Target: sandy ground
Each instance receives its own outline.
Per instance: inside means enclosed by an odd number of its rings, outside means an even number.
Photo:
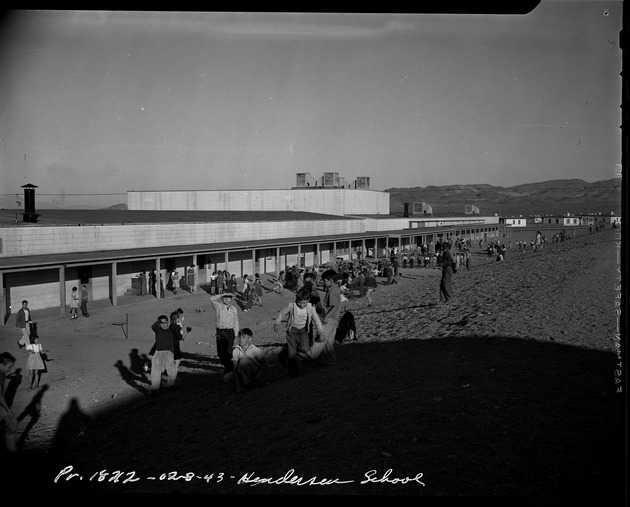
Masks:
[[[384,495],[437,500],[469,498],[554,505],[573,499],[619,499],[624,486],[622,461],[625,393],[619,394],[618,321],[620,250],[616,231],[610,230],[551,244],[540,252],[518,252],[513,245],[504,263],[490,262],[483,252],[475,252],[472,270],[461,269],[454,276],[454,302],[438,305],[439,269],[403,269],[397,285],[386,286],[381,278],[371,308],[363,297],[348,301],[357,323],[359,341],[335,345],[339,362],[332,366],[303,365],[299,378],[291,379],[276,361],[284,333],[274,334],[272,320],[294,294],[266,292],[261,307],[239,314],[240,326],[253,328],[256,343],[265,350],[270,366],[264,387],[235,395],[223,381],[214,338],[215,318],[205,290],[156,300],[149,296],[123,299],[119,308],[91,308],[90,317],[71,320],[31,306],[39,326],[39,337],[50,358],[40,389],[30,390],[24,366],[27,358],[18,348],[13,318],[0,331],[1,346],[19,359],[7,396],[20,420],[20,453],[8,460],[17,486],[30,467],[41,492],[50,497],[89,493],[118,494],[272,495],[283,500],[293,496]],[[148,380],[141,365],[154,340],[150,326],[157,315],[182,307],[186,325],[194,328],[183,344],[184,357],[175,389],[154,398],[147,397]]]

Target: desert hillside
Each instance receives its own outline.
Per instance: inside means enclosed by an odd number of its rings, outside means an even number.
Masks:
[[[407,188],[390,188],[386,190],[391,195],[390,208],[392,212],[404,211],[404,203],[425,202],[431,206],[434,215],[453,213],[464,213],[466,205],[478,206],[481,215],[518,216],[561,214],[569,213],[574,214],[599,213],[609,215],[611,211],[619,215],[621,206],[621,181],[615,178],[589,183],[579,179],[554,180],[508,187],[499,187],[486,184],[434,186]]]

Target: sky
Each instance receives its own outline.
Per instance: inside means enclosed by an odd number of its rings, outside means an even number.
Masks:
[[[621,157],[621,52],[618,43],[622,17],[622,1],[543,0],[532,12],[522,15],[479,14],[227,12],[13,11],[3,18],[0,28],[0,195],[23,194],[22,184],[37,184],[37,194],[58,195],[57,202],[82,194],[90,201],[127,202],[120,196],[131,190],[284,189],[296,185],[296,173],[309,173],[313,179],[334,171],[351,184],[358,177],[370,177],[370,189],[460,184],[487,184],[505,187],[548,180],[577,178],[590,182],[613,178]]]

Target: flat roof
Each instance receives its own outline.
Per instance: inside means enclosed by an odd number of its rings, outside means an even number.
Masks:
[[[249,222],[327,220],[355,220],[359,218],[297,211],[223,211],[153,210],[125,210],[99,209],[95,210],[75,209],[50,209],[34,210],[37,215],[37,223],[24,223],[23,216],[24,210],[1,209],[0,214],[0,226],[53,226],[76,225],[104,225],[158,223],[188,223],[227,222]]]

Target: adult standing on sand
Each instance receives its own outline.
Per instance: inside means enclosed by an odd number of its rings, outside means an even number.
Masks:
[[[87,306],[89,297],[89,293],[86,284],[83,284],[82,287],[81,300],[81,304],[80,309],[81,307],[82,315],[85,317],[89,317],[89,313],[87,309]]]
[[[452,296],[452,279],[454,262],[450,250],[450,246],[448,242],[442,242],[442,249],[441,261],[442,269],[442,275],[440,283],[440,302],[448,304]]]
[[[188,289],[191,294],[194,293],[195,289],[195,265],[193,264],[188,268],[187,275],[187,285]]]
[[[25,347],[30,344],[30,333],[32,320],[32,316],[29,308],[28,307],[28,301],[23,299],[22,303],[22,307],[18,310],[16,318],[16,330],[21,332],[22,336],[18,342],[18,345],[21,349]]]

